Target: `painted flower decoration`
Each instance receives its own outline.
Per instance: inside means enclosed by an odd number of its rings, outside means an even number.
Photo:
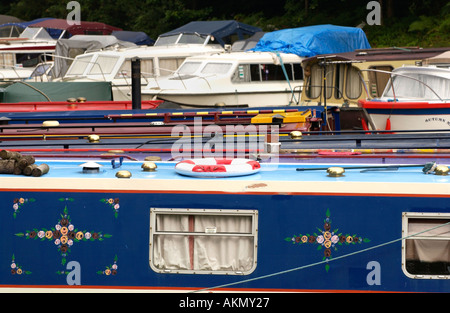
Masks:
[[[291,242],[294,244],[312,244],[317,245],[317,250],[323,250],[323,261],[327,261],[331,259],[333,251],[337,251],[338,246],[347,245],[351,245],[365,243],[370,242],[370,239],[359,236],[355,234],[353,235],[340,233],[338,229],[332,230],[331,225],[330,211],[327,208],[323,229],[317,228],[318,232],[315,232],[311,234],[303,234],[295,235],[291,237],[286,237],[284,241]],[[328,263],[326,263],[325,268],[328,273],[330,267]]]
[[[72,222],[66,205],[63,212],[63,213],[55,226],[49,229],[44,228],[40,229],[36,229],[16,234],[16,236],[23,237],[27,239],[39,239],[42,241],[49,241],[56,245],[61,254],[62,258],[61,264],[65,265],[67,260],[66,258],[70,250],[74,243],[99,240],[97,241],[102,241],[106,238],[110,238],[113,236],[109,234],[103,234],[102,232],[92,231],[78,230]]]
[[[105,270],[101,271],[97,271],[97,274],[102,275],[110,276],[110,275],[114,276],[117,275],[118,266],[117,263],[117,259],[118,261],[117,255],[115,255],[113,264],[110,265],[105,267]]]
[[[17,214],[21,208],[23,208],[26,204],[31,203],[37,201],[33,198],[24,198],[20,197],[22,198],[15,198],[13,201],[13,217],[16,218]]]
[[[11,274],[14,275],[28,275],[32,273],[31,271],[23,270],[21,266],[20,266],[16,263],[14,254],[12,255],[11,268]]]
[[[102,198],[104,199],[100,199],[100,202],[104,203],[108,205],[113,209],[115,218],[119,217],[118,216],[119,209],[120,207],[119,202],[119,198]]]

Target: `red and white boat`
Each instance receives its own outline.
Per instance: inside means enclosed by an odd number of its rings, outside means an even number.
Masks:
[[[368,114],[368,120],[364,122],[371,127],[378,130],[404,130],[445,131],[450,130],[450,69],[437,67],[425,66],[409,66],[396,69],[391,73],[391,79],[381,97],[376,99],[364,100],[359,100],[359,106],[366,110]]]

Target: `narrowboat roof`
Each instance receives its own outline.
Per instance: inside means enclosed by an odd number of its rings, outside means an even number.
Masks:
[[[324,58],[335,61],[344,61],[365,62],[387,60],[424,60],[438,55],[450,49],[450,47],[428,48],[420,48],[416,47],[410,48],[392,48],[383,48],[363,49],[359,49],[351,52],[327,54],[318,55],[303,59],[304,64],[313,63]]]
[[[444,66],[450,66],[450,49],[447,51],[442,53],[424,60],[424,65],[429,65]]]
[[[157,169],[154,173],[142,170],[143,161],[123,161],[120,167],[114,167],[110,161],[101,161],[91,160],[100,165],[101,170],[94,174],[84,174],[81,167],[87,160],[69,160],[59,161],[40,159],[36,161],[37,165],[44,163],[49,165],[50,171],[39,179],[46,179],[46,186],[53,183],[60,187],[61,183],[58,179],[86,179],[86,185],[92,185],[88,180],[103,181],[113,178],[117,185],[121,184],[116,175],[118,171],[129,171],[131,175],[130,180],[139,180],[139,183],[127,182],[128,187],[139,189],[138,185],[146,185],[151,184],[153,189],[158,187],[152,181],[168,181],[174,184],[180,181],[194,180],[199,184],[195,187],[186,186],[187,189],[198,188],[208,188],[221,190],[220,184],[236,184],[236,188],[241,188],[241,184],[233,183],[238,180],[248,183],[262,181],[275,183],[268,189],[279,188],[289,191],[288,181],[305,183],[322,182],[333,182],[336,189],[340,189],[339,185],[343,183],[367,183],[380,184],[379,188],[389,192],[389,183],[404,183],[407,189],[407,184],[430,183],[443,186],[438,188],[448,191],[449,176],[436,175],[432,173],[426,175],[423,170],[427,166],[422,164],[400,165],[395,169],[385,165],[375,165],[367,164],[362,166],[357,164],[339,164],[344,170],[344,174],[339,177],[330,176],[327,172],[329,167],[335,167],[335,165],[319,164],[300,164],[261,163],[261,170],[255,174],[222,178],[205,178],[180,175],[175,170],[175,166],[178,162],[169,161],[155,162]],[[11,185],[15,185],[15,180],[23,182],[27,177],[8,174],[1,174],[0,179],[7,179]],[[263,191],[268,188],[255,188],[255,192]]]

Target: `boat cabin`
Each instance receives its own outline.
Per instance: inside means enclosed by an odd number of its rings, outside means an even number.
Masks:
[[[51,54],[54,52],[57,41],[50,36],[44,28],[27,27],[17,38],[0,38],[0,68],[4,69],[16,67],[17,68],[29,68],[33,69],[38,63],[46,61],[52,60]]]
[[[318,55],[304,60],[302,64],[305,70],[305,85],[302,91],[302,101],[307,104],[311,104],[341,106],[357,106],[358,100],[363,99],[380,97],[389,79],[389,74],[372,71],[370,70],[380,70],[390,72],[394,69],[406,65],[414,65],[423,60],[437,55],[447,50],[448,48],[431,48],[427,49],[417,48],[401,48],[357,50],[352,52],[322,55]],[[365,90],[361,78],[369,89]]]
[[[196,56],[187,58],[176,72],[169,76],[154,79],[142,92],[142,98],[158,98],[188,106],[213,106],[219,103],[232,106],[276,106],[287,105],[299,102],[295,96],[294,91],[300,92],[303,84],[303,71],[301,65],[302,58],[294,54],[280,54],[269,52],[253,52],[228,52],[217,54]]]
[[[157,39],[154,46],[149,46],[127,49],[117,49],[109,51],[100,51],[77,55],[64,77],[63,81],[112,81],[114,100],[131,100],[131,60],[136,57],[140,58],[141,74],[141,80],[143,87],[149,83],[149,78],[170,75],[177,69],[186,58],[193,55],[217,53],[224,51],[224,44],[236,36],[236,40],[243,37],[238,35],[245,24],[240,23],[236,24],[226,20],[228,27],[225,31],[220,33],[222,37],[214,34],[224,27],[221,22],[214,25],[223,27],[209,33],[200,29],[211,29],[201,22],[202,28],[195,31],[191,26],[188,31],[183,27],[161,35]],[[189,26],[192,22],[184,26]]]

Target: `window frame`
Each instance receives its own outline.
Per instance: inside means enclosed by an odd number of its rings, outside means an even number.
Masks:
[[[408,277],[414,279],[450,279],[450,275],[434,274],[415,274],[409,273],[406,267],[406,261],[407,247],[406,240],[413,240],[415,236],[409,237],[408,232],[409,219],[447,219],[450,223],[450,213],[432,213],[410,212],[403,212],[402,217],[402,237],[406,239],[402,239],[401,265],[403,273]],[[416,239],[425,240],[449,240],[450,242],[450,237],[447,239],[447,237],[440,238],[428,236],[424,237],[419,235]]]
[[[362,83],[359,75],[360,71],[360,69],[352,65],[347,68],[346,72],[345,87],[345,94],[347,98],[353,100],[358,99],[362,96],[363,88]],[[351,90],[354,85],[354,81],[355,79],[358,84],[358,89],[356,97],[352,93],[355,91]]]
[[[154,272],[164,274],[202,274],[225,275],[249,275],[256,269],[257,263],[258,231],[258,210],[243,210],[235,209],[231,210],[227,209],[205,209],[171,208],[158,208],[152,207],[150,210],[150,226],[149,249],[149,264]],[[194,269],[170,269],[158,268],[154,263],[155,258],[154,255],[155,236],[166,235],[195,236],[211,236],[234,237],[253,237],[253,258],[251,268],[245,271],[228,270]],[[210,229],[205,229],[204,233],[194,232],[157,231],[156,219],[156,214],[184,215],[187,216],[197,215],[210,216],[244,216],[251,217],[251,233],[217,233]]]

